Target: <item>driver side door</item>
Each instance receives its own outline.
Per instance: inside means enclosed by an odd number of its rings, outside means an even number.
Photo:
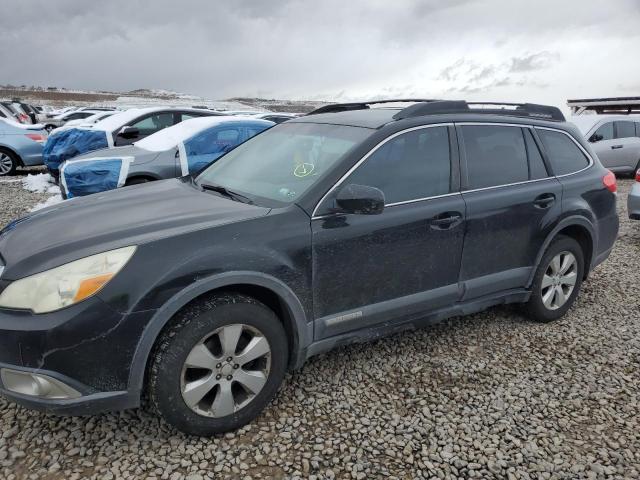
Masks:
[[[410,316],[418,316],[451,304],[459,298],[458,280],[463,246],[465,205],[459,190],[459,172],[454,129],[446,124],[423,127],[392,136],[363,158],[358,167],[338,184],[322,203],[312,221],[313,286],[316,340],[378,325],[384,322],[400,322]],[[381,214],[371,215],[341,212],[331,208],[340,189],[350,185],[362,185],[378,188],[385,195],[385,207]]]

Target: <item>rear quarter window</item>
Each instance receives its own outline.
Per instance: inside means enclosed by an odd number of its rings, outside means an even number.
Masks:
[[[546,151],[555,175],[563,175],[573,173],[583,169],[589,165],[589,161],[587,157],[571,138],[566,134],[550,130],[538,129],[537,131]]]

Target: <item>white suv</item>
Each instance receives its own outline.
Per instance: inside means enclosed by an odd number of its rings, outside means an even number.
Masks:
[[[571,121],[576,124],[597,154],[602,164],[615,173],[629,173],[634,174],[640,167],[640,116],[636,115],[584,115],[572,117]]]

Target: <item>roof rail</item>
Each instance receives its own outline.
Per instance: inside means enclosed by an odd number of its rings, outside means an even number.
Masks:
[[[333,113],[354,110],[360,110],[369,109],[370,105],[390,103],[400,103],[433,102],[437,100],[425,99],[388,99],[384,100],[346,103],[336,103],[323,106],[316,109],[306,114],[311,115],[325,113]]]
[[[396,120],[428,115],[459,113],[469,113],[503,115],[531,118],[535,118],[544,120],[565,121],[565,117],[557,107],[526,103],[522,104],[518,103],[450,101],[431,101],[427,102],[417,103],[402,110],[392,117]],[[490,108],[482,108],[482,106],[488,107]]]

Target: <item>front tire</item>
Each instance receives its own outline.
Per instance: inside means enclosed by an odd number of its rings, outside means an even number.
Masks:
[[[263,304],[248,296],[236,294],[221,294],[191,304],[178,313],[172,326],[167,329],[157,343],[150,368],[148,388],[150,403],[165,421],[184,433],[207,436],[239,428],[256,418],[275,395],[285,375],[288,356],[288,342],[283,326],[275,313]]]
[[[531,298],[524,308],[529,317],[538,322],[549,322],[564,316],[574,303],[580,290],[584,273],[584,254],[579,243],[572,238],[561,235],[552,241],[542,258],[533,280]]]

